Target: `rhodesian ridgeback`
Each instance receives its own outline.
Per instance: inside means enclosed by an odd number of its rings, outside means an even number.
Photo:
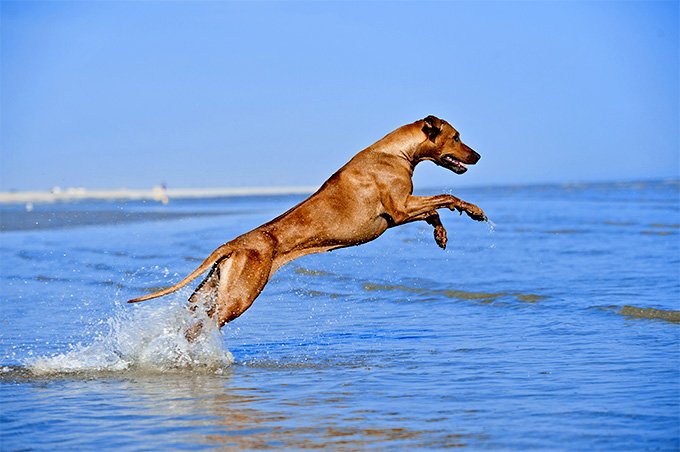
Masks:
[[[486,216],[479,207],[448,194],[432,196],[413,196],[412,177],[416,164],[427,160],[461,175],[480,159],[480,155],[462,142],[459,134],[449,123],[434,116],[423,119],[399,128],[359,153],[325,182],[318,191],[296,206],[269,222],[222,245],[209,255],[201,265],[184,279],[171,287],[128,301],[134,303],[166,295],[183,287],[209,269],[209,273],[188,300],[194,307],[197,302],[208,303],[208,316],[216,319],[219,327],[238,317],[249,308],[275,272],[283,265],[302,256],[361,244],[374,240],[389,228],[416,221],[425,221],[434,227],[434,239],[441,248],[446,248],[447,236],[436,209],[446,208],[459,211],[478,221],[486,221]],[[194,337],[201,328],[200,323],[187,337]]]

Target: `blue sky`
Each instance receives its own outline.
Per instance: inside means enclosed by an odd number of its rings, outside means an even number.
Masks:
[[[60,2],[1,2],[0,190],[82,186],[90,188],[147,188],[164,181],[171,187],[318,186],[353,155],[399,126],[434,113],[457,126],[464,141],[483,155],[481,162],[461,177],[426,162],[415,172],[416,187],[622,180],[679,177],[679,2],[425,2]]]

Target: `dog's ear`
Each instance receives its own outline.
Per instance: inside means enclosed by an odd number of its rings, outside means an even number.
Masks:
[[[422,130],[426,135],[430,141],[434,143],[437,136],[441,133],[441,129],[442,121],[438,118],[432,115],[430,115],[423,119],[424,124]]]

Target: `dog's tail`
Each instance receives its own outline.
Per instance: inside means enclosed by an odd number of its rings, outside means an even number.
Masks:
[[[169,294],[176,291],[185,286],[193,280],[209,269],[217,262],[225,258],[228,258],[231,253],[231,248],[225,244],[220,246],[207,257],[199,267],[181,281],[174,285],[165,289],[149,294],[129,300],[128,303],[135,303],[159,297]]]

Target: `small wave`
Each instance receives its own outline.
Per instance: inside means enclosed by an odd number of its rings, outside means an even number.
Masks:
[[[649,225],[649,226],[653,228],[661,228],[676,229],[680,229],[680,224],[670,223],[671,224],[663,223],[653,223]]]
[[[308,269],[303,267],[299,267],[294,270],[296,274],[304,275],[309,276],[336,276],[332,273],[320,270],[310,269]]]
[[[297,290],[294,292],[298,295],[312,298],[321,297],[327,297],[333,299],[341,298],[343,296],[342,294],[323,291],[313,290]]]
[[[566,228],[568,229],[554,229],[542,231],[543,233],[557,235],[569,235],[587,233],[591,232],[590,230],[582,229],[572,229]]]
[[[489,293],[481,292],[475,292],[447,289],[449,290],[438,290],[421,287],[411,287],[403,285],[388,285],[369,283],[364,283],[363,288],[367,291],[396,291],[429,295],[442,296],[449,298],[462,300],[475,301],[479,301],[483,303],[492,303],[503,297],[513,297],[519,301],[530,303],[535,303],[546,299],[544,295],[530,294],[526,294],[514,292]]]
[[[45,275],[37,275],[33,278],[37,281],[40,282],[50,283],[51,282],[70,282],[71,280],[66,278],[62,278],[49,276]]]
[[[115,314],[108,321],[108,331],[95,337],[91,343],[73,345],[69,351],[52,356],[34,358],[24,363],[31,372],[38,375],[68,373],[118,372],[123,371],[162,372],[186,369],[219,372],[229,367],[233,362],[233,355],[224,347],[221,333],[215,324],[203,313],[193,313],[186,309],[186,304],[178,300],[174,303],[162,305],[134,306],[136,307],[117,305]],[[185,331],[199,320],[203,321],[204,326],[199,337],[192,342],[187,341]]]
[[[639,234],[646,235],[667,236],[671,236],[677,234],[677,232],[675,231],[668,231],[648,230],[643,230],[639,232],[641,233]]]

